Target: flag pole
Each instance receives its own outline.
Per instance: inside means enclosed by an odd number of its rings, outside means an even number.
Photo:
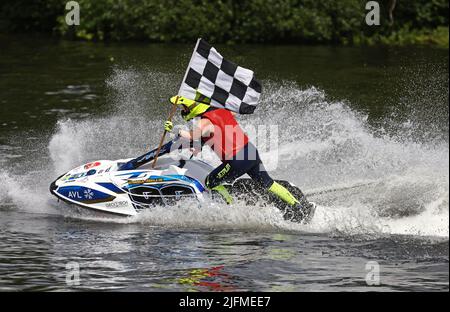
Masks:
[[[182,87],[184,82],[185,81],[189,71],[190,65],[194,59],[195,55],[195,52],[202,38],[198,38],[193,52],[187,69],[183,78],[182,83],[179,90],[178,95],[175,100],[175,104],[173,104],[172,111],[170,112],[169,119],[167,120],[171,121],[172,118],[175,113],[177,106],[178,101],[179,99],[179,95],[183,95],[182,91]],[[152,168],[154,168],[156,164],[159,153],[165,138],[166,134],[167,131],[164,131],[163,135],[162,135],[160,143],[153,162],[152,164]]]
[[[155,168],[158,157],[167,133],[167,130],[164,130],[163,134],[160,141],[159,146],[156,152],[154,160],[152,164],[152,168]],[[171,121],[176,111],[178,102],[179,96],[177,96],[170,112],[168,119],[168,121]]]

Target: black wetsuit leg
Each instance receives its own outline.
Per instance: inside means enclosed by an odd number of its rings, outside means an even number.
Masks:
[[[255,166],[250,169],[247,173],[252,179],[263,187],[263,188],[268,189],[271,187],[274,182],[274,181],[270,176],[265,169],[263,164],[258,155],[258,157],[259,163]]]
[[[206,179],[206,186],[210,189],[218,185],[226,183],[231,183],[241,176],[247,173],[253,179],[262,186],[267,189],[273,184],[273,180],[265,170],[256,147],[249,142],[241,151],[237,153],[233,159],[226,160],[209,174]]]

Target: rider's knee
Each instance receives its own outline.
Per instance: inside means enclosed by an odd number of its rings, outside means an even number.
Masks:
[[[211,181],[210,175],[208,175],[205,180],[205,184],[206,188],[210,190],[216,186],[216,184]]]

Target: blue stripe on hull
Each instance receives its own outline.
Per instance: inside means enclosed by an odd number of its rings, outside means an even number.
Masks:
[[[112,183],[104,182],[98,182],[95,184],[97,184],[113,192],[118,194],[122,194],[126,192],[122,190]]]

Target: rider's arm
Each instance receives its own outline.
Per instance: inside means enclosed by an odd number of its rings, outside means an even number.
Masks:
[[[188,131],[184,130],[180,130],[178,135],[182,138],[187,139],[190,141],[194,141],[201,140],[202,137],[207,137],[214,133],[214,127],[212,123],[207,119],[201,119],[198,123],[194,124],[194,126],[192,130]]]

